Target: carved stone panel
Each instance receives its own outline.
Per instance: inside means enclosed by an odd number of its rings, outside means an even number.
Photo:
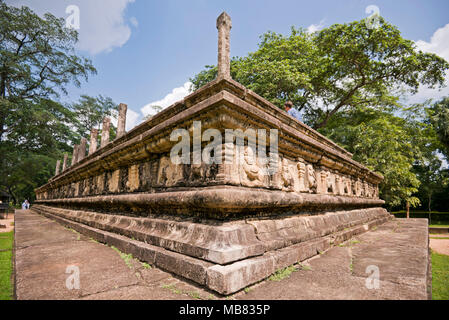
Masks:
[[[118,192],[119,190],[120,171],[118,168],[117,170],[113,171],[111,176],[108,182],[109,190],[109,192],[114,193]]]
[[[306,174],[307,170],[306,165],[302,159],[300,158],[299,157],[297,164],[297,177],[298,181],[296,186],[295,191],[300,192],[304,192],[308,191],[308,188],[306,186]]]
[[[316,172],[314,168],[311,164],[308,164],[306,167],[306,172],[308,191],[311,193],[317,193],[318,191],[318,185],[317,181]]]
[[[158,178],[157,182],[159,186],[166,187],[170,187],[174,186],[178,183],[183,180],[183,169],[182,164],[173,164],[169,157],[164,156],[160,160],[159,168],[158,173]]]
[[[282,185],[283,189],[287,191],[294,191],[294,170],[288,159],[284,158],[282,161],[281,171]]]
[[[264,177],[266,172],[262,166],[258,162],[255,151],[249,146],[245,146],[243,149],[235,153],[238,158],[239,165],[240,181],[241,185],[251,187],[264,187]],[[236,148],[237,151],[240,148]]]
[[[131,165],[128,169],[128,180],[126,186],[129,191],[131,191],[131,192],[136,190],[139,189],[140,184],[139,183],[139,169],[138,165]]]

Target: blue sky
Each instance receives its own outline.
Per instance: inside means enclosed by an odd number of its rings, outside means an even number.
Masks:
[[[307,28],[313,26],[318,29],[337,23],[344,23],[365,18],[369,15],[364,10],[370,5],[377,5],[382,16],[400,29],[404,37],[416,41],[423,50],[437,53],[449,60],[449,0],[421,1],[381,1],[343,0],[339,1],[247,0],[208,1],[204,0],[178,1],[118,0],[6,0],[8,4],[29,6],[40,14],[48,11],[58,16],[67,17],[65,10],[68,5],[77,5],[80,9],[80,34],[79,53],[92,59],[98,73],[80,88],[69,88],[69,95],[62,101],[76,101],[81,94],[110,96],[117,103],[127,103],[130,111],[128,129],[138,123],[142,117],[142,108],[150,103],[167,104],[182,98],[186,91],[185,82],[208,64],[216,64],[217,54],[217,31],[214,23],[221,12],[225,11],[232,17],[233,27],[231,33],[231,56],[242,56],[257,49],[260,35],[269,30],[287,34],[292,26]],[[438,92],[423,90],[412,101],[449,94],[449,90]]]

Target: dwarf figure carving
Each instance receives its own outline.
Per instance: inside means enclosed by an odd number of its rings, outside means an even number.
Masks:
[[[327,193],[327,185],[328,171],[324,170],[321,170],[320,175],[319,174],[320,180],[319,193]]]
[[[297,163],[298,175],[298,188],[300,192],[302,192],[307,191],[306,184],[305,186],[306,170],[306,166],[302,161],[302,159],[298,159],[299,162]]]
[[[244,149],[243,163],[242,164],[244,171],[245,172],[247,177],[250,181],[259,180],[260,180],[260,174],[259,176],[260,167],[257,165],[256,160],[253,149],[247,146]]]
[[[331,172],[327,171],[326,184],[327,188],[326,192],[332,194],[334,193],[336,188],[335,187],[335,182],[333,174]]]
[[[160,161],[158,176],[158,183],[167,186],[172,186],[179,182],[179,181],[183,180],[183,174],[182,165],[178,164],[173,164],[169,157],[163,157]]]
[[[351,178],[351,185],[350,183],[352,194],[353,196],[357,196],[356,182],[355,180]]]
[[[343,195],[342,178],[342,177],[336,174],[335,177],[335,184],[336,188],[335,193],[338,195]]]
[[[317,191],[317,187],[316,174],[314,169],[312,165],[308,164],[306,168],[307,168],[307,180],[309,191],[310,192],[316,193]]]
[[[360,197],[362,193],[362,187],[361,183],[359,179],[357,179],[355,183],[355,189],[356,193],[355,193],[357,197]]]
[[[348,178],[349,177],[342,177],[343,190],[343,194],[346,195],[350,195],[351,183]]]
[[[368,196],[369,198],[373,198],[374,196],[374,186],[372,184],[368,184],[368,188],[369,192]]]
[[[367,182],[365,181],[363,184],[363,196],[366,197],[370,197],[370,195],[369,186]]]
[[[294,184],[293,176],[290,171],[290,169],[288,159],[284,158],[282,161],[282,175],[281,173],[283,187],[287,188],[289,191],[293,191],[293,182]]]

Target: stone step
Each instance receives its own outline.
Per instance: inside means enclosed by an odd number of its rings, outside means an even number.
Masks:
[[[96,228],[61,217],[48,211],[33,207],[32,210],[44,216],[55,220],[63,225],[92,238],[97,241],[113,246],[124,252],[165,270],[188,279],[224,295],[232,294],[250,285],[265,279],[278,270],[310,258],[325,251],[334,246],[349,239],[353,236],[364,232],[391,219],[390,215],[383,215],[365,224],[351,227],[327,236],[294,244],[284,248],[266,252],[262,255],[245,259],[224,265],[216,264],[172,251],[121,235]]]

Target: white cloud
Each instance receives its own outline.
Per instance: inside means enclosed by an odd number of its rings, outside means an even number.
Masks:
[[[138,26],[138,21],[136,17],[131,17],[130,19],[130,23],[135,27],[137,28]]]
[[[93,55],[103,52],[109,52],[114,48],[123,46],[129,39],[131,35],[131,29],[125,21],[125,13],[127,6],[136,0],[38,0],[5,0],[9,5],[13,5],[19,7],[23,5],[27,6],[40,15],[49,12],[58,17],[67,18],[66,8],[70,5],[79,6],[80,18],[79,41],[76,47],[80,50],[86,51]],[[136,23],[138,19],[130,20],[131,24]]]
[[[325,20],[323,20],[325,19],[321,20],[319,24],[313,24],[308,27],[307,30],[308,33],[313,33],[321,30],[324,26],[324,24]]]
[[[126,125],[125,127],[126,131],[131,131],[129,130],[133,129],[140,121],[141,123],[140,114],[128,108],[127,110],[126,121]],[[111,122],[116,128],[118,123],[118,118],[113,116],[112,118],[111,116]]]
[[[150,103],[141,108],[141,113],[142,111],[143,116],[153,115],[157,112],[153,108],[153,106],[159,106],[164,109],[169,106],[178,101],[183,99],[186,96],[191,93],[191,89],[192,83],[187,81],[183,86],[173,89],[171,93],[167,94],[163,99],[156,101]]]
[[[140,121],[139,122],[140,114],[130,109],[128,109],[127,113],[126,126],[126,130],[129,131],[135,127]]]
[[[421,40],[417,41],[416,44],[421,51],[427,52],[431,52],[436,54],[440,56],[449,61],[449,23],[443,27],[438,29],[432,36],[429,42]]]
[[[446,24],[445,26],[435,31],[430,40],[430,42],[428,42],[421,40],[415,42],[419,50],[422,50],[423,52],[427,52],[436,54],[444,59],[449,62],[449,24]],[[444,96],[449,96],[449,71],[446,75],[446,82],[445,80],[446,87],[441,89],[431,89],[424,87],[421,88],[416,95],[410,97],[409,102],[413,103],[417,103],[422,102],[429,99],[437,100]]]

